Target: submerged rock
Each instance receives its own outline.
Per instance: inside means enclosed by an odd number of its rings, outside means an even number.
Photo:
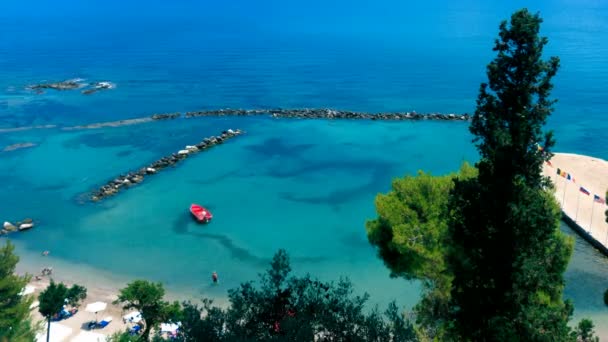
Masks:
[[[81,81],[81,79],[70,79],[72,80],[67,80],[59,82],[47,83],[43,83],[31,85],[26,88],[33,90],[37,90],[50,89],[63,91],[64,90],[71,90],[81,88],[85,86]]]
[[[38,146],[34,143],[28,142],[24,143],[19,143],[6,146],[2,151],[4,152],[8,152],[26,148],[28,148]]]
[[[8,232],[12,231],[16,231],[17,229],[17,227],[13,224],[7,221],[5,221],[3,225],[4,230],[8,231]]]
[[[30,229],[34,227],[34,224],[32,223],[22,223],[19,227],[18,229],[21,231]]]

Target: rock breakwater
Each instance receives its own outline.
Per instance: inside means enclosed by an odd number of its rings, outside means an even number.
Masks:
[[[149,117],[153,120],[169,120],[176,119],[181,117],[181,113],[177,112],[175,113],[155,114],[154,114]]]
[[[185,115],[186,118],[218,116],[245,116],[268,115],[275,118],[323,119],[378,120],[431,120],[454,121],[465,121],[470,119],[470,115],[466,113],[462,114],[448,113],[450,114],[436,113],[398,112],[372,113],[359,112],[323,108],[319,109],[255,109],[251,110],[245,109],[225,109],[187,112]]]
[[[178,163],[195,154],[203,151],[222,143],[227,140],[242,134],[242,131],[229,129],[217,136],[213,136],[203,139],[200,143],[193,145],[188,145],[183,149],[168,156],[163,157],[144,167],[126,174],[120,175],[99,188],[99,189],[92,191],[88,197],[92,201],[96,202],[116,194],[121,191],[131,188],[131,186],[142,182],[147,177],[155,174],[163,169],[174,166]]]

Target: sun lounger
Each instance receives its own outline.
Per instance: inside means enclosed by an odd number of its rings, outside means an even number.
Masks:
[[[135,326],[131,328],[129,332],[131,335],[135,335],[139,334],[139,333],[141,330],[141,326],[139,325],[135,325]]]
[[[112,317],[107,317],[98,323],[98,328],[103,328],[105,327],[112,321]]]

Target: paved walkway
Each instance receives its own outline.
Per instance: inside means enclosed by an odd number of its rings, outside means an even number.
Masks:
[[[606,223],[605,212],[608,208],[604,202],[608,188],[608,162],[598,158],[573,154],[557,153],[550,161],[551,165],[545,164],[543,170],[543,174],[551,178],[556,188],[555,195],[564,213],[586,231],[595,240],[608,248],[608,223]],[[600,197],[600,202],[594,201],[596,195]],[[582,191],[581,187],[589,193],[588,195]],[[558,175],[558,168],[562,175]]]

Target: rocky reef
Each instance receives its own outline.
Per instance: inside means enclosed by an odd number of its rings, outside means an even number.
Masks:
[[[41,83],[28,86],[27,88],[35,91],[38,93],[42,93],[46,89],[50,89],[62,91],[65,90],[72,90],[81,88],[85,86],[81,79],[71,79],[66,81],[47,83]]]
[[[447,114],[439,113],[426,113],[422,114],[413,112],[368,113],[322,108],[320,109],[256,109],[252,110],[242,109],[225,109],[187,112],[185,115],[186,118],[218,116],[241,116],[270,115],[275,118],[323,119],[378,120],[432,120],[455,121],[465,121],[470,119],[469,114],[457,114],[451,113]]]
[[[89,84],[90,88],[82,91],[82,94],[89,95],[103,90],[116,88],[115,87],[113,83],[105,81],[103,82],[96,82]]]
[[[119,192],[130,188],[134,185],[140,183],[146,178],[155,174],[163,169],[174,166],[178,163],[195,154],[203,151],[222,143],[227,140],[242,134],[242,131],[229,129],[217,136],[213,136],[203,139],[200,143],[193,145],[188,145],[183,149],[168,156],[163,157],[146,166],[134,171],[120,175],[105,184],[98,189],[91,192],[88,198],[92,201],[96,202],[119,193]]]
[[[77,79],[72,79],[58,82],[42,83],[30,85],[26,87],[26,89],[33,90],[35,93],[40,94],[44,93],[44,91],[48,89],[62,91],[79,89],[83,89],[81,92],[82,94],[89,95],[103,90],[116,88],[113,83],[107,81],[97,82],[92,82],[90,83],[84,82],[84,79],[76,78]]]
[[[27,218],[22,221],[19,221],[14,224],[10,222],[6,221],[4,223],[2,229],[0,229],[0,235],[5,235],[14,232],[19,231],[23,231],[28,230],[34,227],[34,223],[32,219],[31,218]]]

